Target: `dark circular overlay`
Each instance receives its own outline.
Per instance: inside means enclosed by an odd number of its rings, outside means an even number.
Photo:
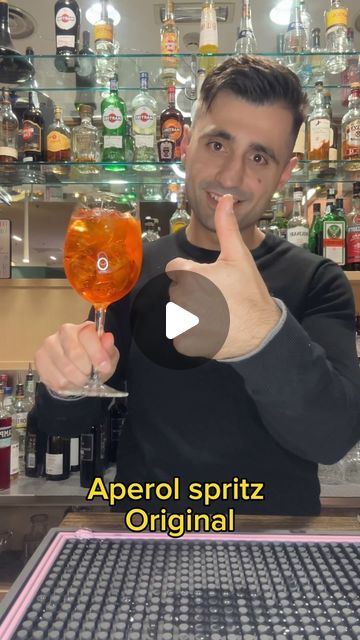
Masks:
[[[208,278],[195,273],[184,271],[174,271],[169,274],[163,273],[150,279],[139,291],[133,301],[131,311],[131,321],[132,335],[140,351],[149,359],[160,366],[177,370],[189,369],[200,366],[216,355],[224,344],[228,334],[230,322],[230,318],[228,306],[222,293]],[[173,339],[167,339],[166,334],[166,306],[169,301],[173,302],[199,318],[199,324]],[[171,297],[169,290],[171,286]]]

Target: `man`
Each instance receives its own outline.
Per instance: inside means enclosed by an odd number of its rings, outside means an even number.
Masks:
[[[182,479],[182,500],[166,506],[177,512],[189,506],[202,512],[205,508],[187,500],[186,487],[192,482],[230,482],[235,477],[263,485],[263,500],[218,501],[213,508],[217,512],[233,507],[240,513],[279,514],[318,514],[320,509],[317,463],[334,464],[358,441],[360,432],[360,399],[359,370],[355,352],[354,309],[350,285],[337,265],[270,235],[265,237],[256,225],[275,191],[281,189],[289,178],[295,162],[291,153],[307,105],[297,77],[283,66],[253,56],[226,60],[205,79],[191,132],[187,129],[183,149],[187,194],[191,208],[191,220],[187,229],[145,246],[142,276],[133,293],[108,308],[106,332],[99,340],[91,323],[62,326],[59,332],[47,338],[36,354],[36,365],[43,384],[38,397],[39,425],[49,432],[80,434],[101,417],[99,399],[60,399],[55,395],[67,386],[81,386],[86,380],[93,364],[103,379],[118,387],[126,377],[129,391],[129,420],[119,448],[116,480],[126,483],[137,481],[170,482],[175,475]],[[222,345],[212,354],[208,343],[191,339],[191,331],[169,341],[161,327],[165,304],[169,299],[183,306],[204,295],[202,281],[213,283],[226,302],[230,322]],[[155,282],[151,303],[131,304],[147,282]],[[130,334],[148,335],[151,347],[144,353]],[[166,270],[172,283],[164,288],[161,275]]]

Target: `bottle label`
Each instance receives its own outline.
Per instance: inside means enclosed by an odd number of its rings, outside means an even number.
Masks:
[[[154,146],[154,135],[150,134],[137,134],[133,137],[135,137],[135,144],[136,148],[140,148],[145,147],[153,148]]]
[[[329,9],[326,13],[326,30],[330,29],[330,28],[338,26],[342,26],[347,27],[348,23],[348,8],[335,8],[333,9]]]
[[[94,435],[90,433],[91,434],[82,434],[80,440],[80,459],[83,461],[94,461]]]
[[[24,430],[26,429],[27,417],[27,412],[18,412],[13,414],[13,423],[17,430]]]
[[[325,118],[319,118],[310,121],[310,152],[316,150],[322,149],[324,153],[324,159],[328,159],[328,152],[330,136],[330,121]]]
[[[174,158],[174,151],[175,149],[173,141],[167,140],[163,140],[158,144],[159,152],[159,159],[160,161],[169,160],[173,160]]]
[[[0,449],[5,448],[11,447],[11,418],[3,420],[2,421],[3,424],[0,424]],[[5,421],[9,424],[4,424]]]
[[[143,106],[138,108],[134,111],[133,118],[133,127],[140,130],[153,129],[156,125],[156,117],[153,111],[149,107]]]
[[[294,154],[301,154],[303,157],[305,153],[305,123],[303,123],[300,128],[299,131],[295,144],[293,151]]]
[[[113,130],[117,129],[121,127],[123,123],[123,114],[119,108],[113,106],[109,106],[104,110],[102,119],[104,127],[108,129]]]
[[[70,451],[70,466],[73,467],[77,467],[79,464],[79,438],[77,437],[75,438],[71,438]]]
[[[105,135],[103,139],[103,147],[104,149],[109,148],[115,148],[122,149],[123,147],[123,136],[107,136]]]
[[[304,26],[302,22],[297,23],[295,22],[290,22],[287,29],[288,33],[289,31],[298,30],[305,30]]]
[[[360,216],[354,216],[352,223],[348,228],[347,233],[347,260],[346,260],[348,264],[356,263],[360,262]]]
[[[345,265],[345,241],[346,225],[345,221],[323,221],[323,256],[332,260],[340,265]]]
[[[170,118],[165,120],[162,126],[162,134],[168,133],[170,138],[176,142],[181,140],[183,133],[183,128],[178,120],[174,118]]]
[[[75,51],[75,36],[73,35],[58,35],[56,38],[56,45],[58,49],[65,48],[71,49]]]
[[[62,475],[64,470],[63,467],[63,454],[54,454],[46,453],[46,474],[51,475]]]
[[[76,23],[76,16],[72,9],[68,7],[63,7],[57,12],[56,17],[56,26],[60,29],[67,31],[73,28]]]
[[[166,55],[173,54],[177,54],[179,51],[178,38],[176,33],[172,32],[168,32],[164,34],[161,43],[161,54]]]
[[[16,148],[14,147],[6,146],[4,147],[0,146],[0,156],[10,157],[17,161],[18,157],[18,152]]]
[[[246,38],[251,37],[255,36],[254,35],[253,31],[249,29],[244,29],[239,31],[238,39]]]
[[[42,145],[42,132],[41,128],[38,124],[33,122],[29,120],[25,120],[23,124],[22,134],[22,138],[24,143],[24,151],[33,151],[41,153]]]
[[[114,31],[113,24],[111,23],[107,23],[109,24],[103,24],[95,25],[94,28],[94,40],[97,41],[104,41],[111,42],[113,41]]]
[[[15,442],[11,444],[10,470],[10,475],[15,475],[19,473],[19,442]]]
[[[210,46],[218,47],[218,36],[217,23],[216,12],[215,8],[211,7],[207,7],[202,10],[201,19],[199,48]]]
[[[293,227],[287,228],[287,240],[293,244],[300,247],[307,247],[309,238],[309,231],[306,227],[302,226]]]
[[[346,125],[345,132],[345,144],[344,159],[352,159],[355,155],[355,157],[360,155],[360,119],[355,119]]]
[[[47,135],[47,147],[48,151],[53,152],[57,152],[71,149],[70,148],[70,139],[65,135],[55,131],[52,132]]]

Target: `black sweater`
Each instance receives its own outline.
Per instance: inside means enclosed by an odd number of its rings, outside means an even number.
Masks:
[[[131,337],[129,313],[133,297],[150,278],[163,272],[168,261],[178,256],[201,262],[214,262],[219,252],[197,248],[188,242],[184,231],[145,245],[142,275],[132,294],[110,306],[107,313],[106,329],[113,332],[121,355],[118,370],[108,383],[118,387],[127,378],[129,419],[119,447],[116,480],[126,483],[138,481],[169,482],[177,475],[182,481],[182,501],[166,505],[168,509],[177,512],[190,506],[194,511],[205,511],[201,502],[187,501],[187,485],[192,482],[230,482],[234,476],[253,482],[264,483],[264,501],[215,502],[211,510],[217,512],[233,507],[239,513],[272,514],[317,514],[320,509],[317,463],[331,464],[340,459],[360,438],[360,377],[355,348],[354,307],[350,285],[339,267],[333,263],[270,235],[251,253],[271,294],[285,303],[287,310],[284,325],[264,348],[251,357],[228,363],[211,360],[201,366],[184,370],[175,370],[158,366],[143,355]],[[100,399],[56,400],[41,386],[37,401],[40,428],[50,433],[79,434],[101,418]],[[165,348],[166,337],[161,330],[157,331],[151,319],[149,330],[157,349]],[[167,296],[161,294],[153,303],[163,317]],[[142,506],[137,501],[128,504],[120,503],[118,509]],[[166,506],[161,501],[150,510]],[[147,308],[140,321],[146,323]]]

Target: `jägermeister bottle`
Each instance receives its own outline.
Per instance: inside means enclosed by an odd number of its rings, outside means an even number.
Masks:
[[[323,256],[332,260],[341,266],[344,266],[346,262],[346,220],[343,208],[343,198],[337,198],[335,202],[335,207],[329,208],[323,218]]]

